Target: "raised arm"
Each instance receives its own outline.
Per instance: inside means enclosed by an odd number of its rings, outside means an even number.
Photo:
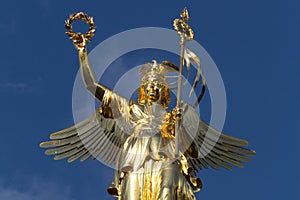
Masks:
[[[109,89],[99,84],[98,83],[92,68],[90,64],[87,52],[86,42],[83,36],[81,35],[80,34],[81,38],[75,39],[73,41],[74,45],[78,51],[80,66],[81,73],[83,81],[88,91],[93,95],[100,101],[102,101],[105,91]]]
[[[65,26],[67,30],[66,34],[71,37],[72,40],[74,45],[78,52],[80,64],[81,73],[83,81],[85,85],[89,92],[99,100],[102,101],[106,90],[108,90],[107,88],[97,83],[96,78],[93,71],[88,58],[86,42],[89,41],[92,36],[94,36],[95,27],[94,25],[93,18],[89,16],[82,12],[81,12],[73,14],[68,20],[66,20]],[[90,27],[88,32],[84,34],[80,33],[74,33],[72,30],[72,22],[75,20],[83,20],[87,22],[87,23]]]

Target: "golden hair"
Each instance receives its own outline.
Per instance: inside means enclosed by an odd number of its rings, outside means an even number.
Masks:
[[[170,101],[170,89],[167,87],[163,87],[161,90],[162,94],[161,95],[161,104],[164,108],[168,108]]]
[[[145,91],[143,86],[141,85],[138,92],[138,102],[140,105],[144,105],[146,100]]]

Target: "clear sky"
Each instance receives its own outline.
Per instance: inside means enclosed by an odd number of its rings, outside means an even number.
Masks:
[[[227,114],[224,128],[225,132],[248,140],[251,148],[257,150],[257,156],[242,169],[215,171],[211,169],[199,172],[204,185],[203,190],[197,194],[197,198],[206,200],[229,199],[233,200],[300,199],[299,190],[300,186],[299,159],[299,105],[299,69],[300,3],[296,0],[281,1],[277,0],[262,0],[243,1],[239,0],[183,1],[135,1],[125,1],[33,0],[27,1],[1,0],[0,25],[0,56],[1,60],[0,75],[0,119],[1,123],[0,156],[0,200],[86,200],[113,199],[105,192],[112,179],[113,170],[96,161],[90,160],[83,163],[77,162],[69,164],[65,161],[54,161],[52,157],[44,156],[44,150],[39,148],[39,143],[48,139],[50,133],[67,127],[73,124],[72,109],[72,91],[75,77],[79,67],[76,53],[71,42],[65,35],[64,21],[72,12],[83,11],[94,17],[97,28],[96,34],[89,46],[90,50],[102,41],[113,35],[129,29],[148,26],[172,28],[172,20],[177,17],[183,7],[187,5],[191,18],[190,24],[196,33],[195,38],[209,53],[216,63],[221,74],[226,88],[227,102]],[[138,59],[152,57],[142,52],[137,52]],[[118,64],[131,65],[129,61],[137,62],[131,57]],[[161,61],[165,58],[156,58]]]

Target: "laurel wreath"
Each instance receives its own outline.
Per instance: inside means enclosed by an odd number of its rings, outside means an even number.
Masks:
[[[66,34],[73,40],[79,37],[79,36],[83,36],[85,39],[85,40],[90,42],[92,37],[94,36],[94,33],[96,29],[96,27],[94,24],[93,17],[91,17],[86,14],[82,12],[78,12],[70,16],[65,22],[65,27],[67,30]],[[77,21],[75,20],[83,20],[89,25],[89,29],[86,33],[82,34],[81,32],[75,33],[74,33],[72,29],[72,25],[73,21]]]

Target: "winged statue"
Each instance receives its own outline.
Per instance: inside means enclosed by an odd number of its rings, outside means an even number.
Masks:
[[[200,118],[193,106],[186,103],[179,98],[174,109],[168,109],[171,100],[170,95],[170,88],[165,73],[172,72],[182,73],[183,65],[189,66],[191,61],[199,68],[193,88],[197,83],[201,74],[199,59],[195,54],[184,46],[185,42],[193,39],[193,32],[187,24],[188,16],[186,8],[181,15],[181,19],[174,20],[174,27],[181,39],[181,53],[180,68],[166,60],[160,64],[155,61],[143,65],[140,69],[141,79],[137,102],[123,97],[103,85],[98,83],[88,58],[87,43],[94,34],[95,29],[93,18],[81,12],[73,15],[66,22],[67,33],[71,38],[79,56],[80,68],[83,81],[87,89],[102,105],[90,116],[79,123],[50,135],[50,141],[41,142],[40,147],[47,148],[45,155],[54,155],[55,160],[67,159],[69,163],[77,160],[84,161],[90,158],[98,158],[110,165],[115,165],[114,177],[111,184],[106,191],[118,200],[151,200],[196,199],[195,192],[201,191],[202,183],[197,174],[200,170],[212,168],[216,170],[223,168],[230,170],[235,166],[242,167],[244,162],[249,162],[256,152],[247,148],[248,142],[244,140],[227,135],[211,127]],[[86,20],[90,27],[89,31],[85,34],[73,33],[71,23],[79,19]],[[199,104],[205,88],[205,80],[202,76],[202,92],[198,99]],[[178,93],[181,89],[181,80],[178,80]]]

